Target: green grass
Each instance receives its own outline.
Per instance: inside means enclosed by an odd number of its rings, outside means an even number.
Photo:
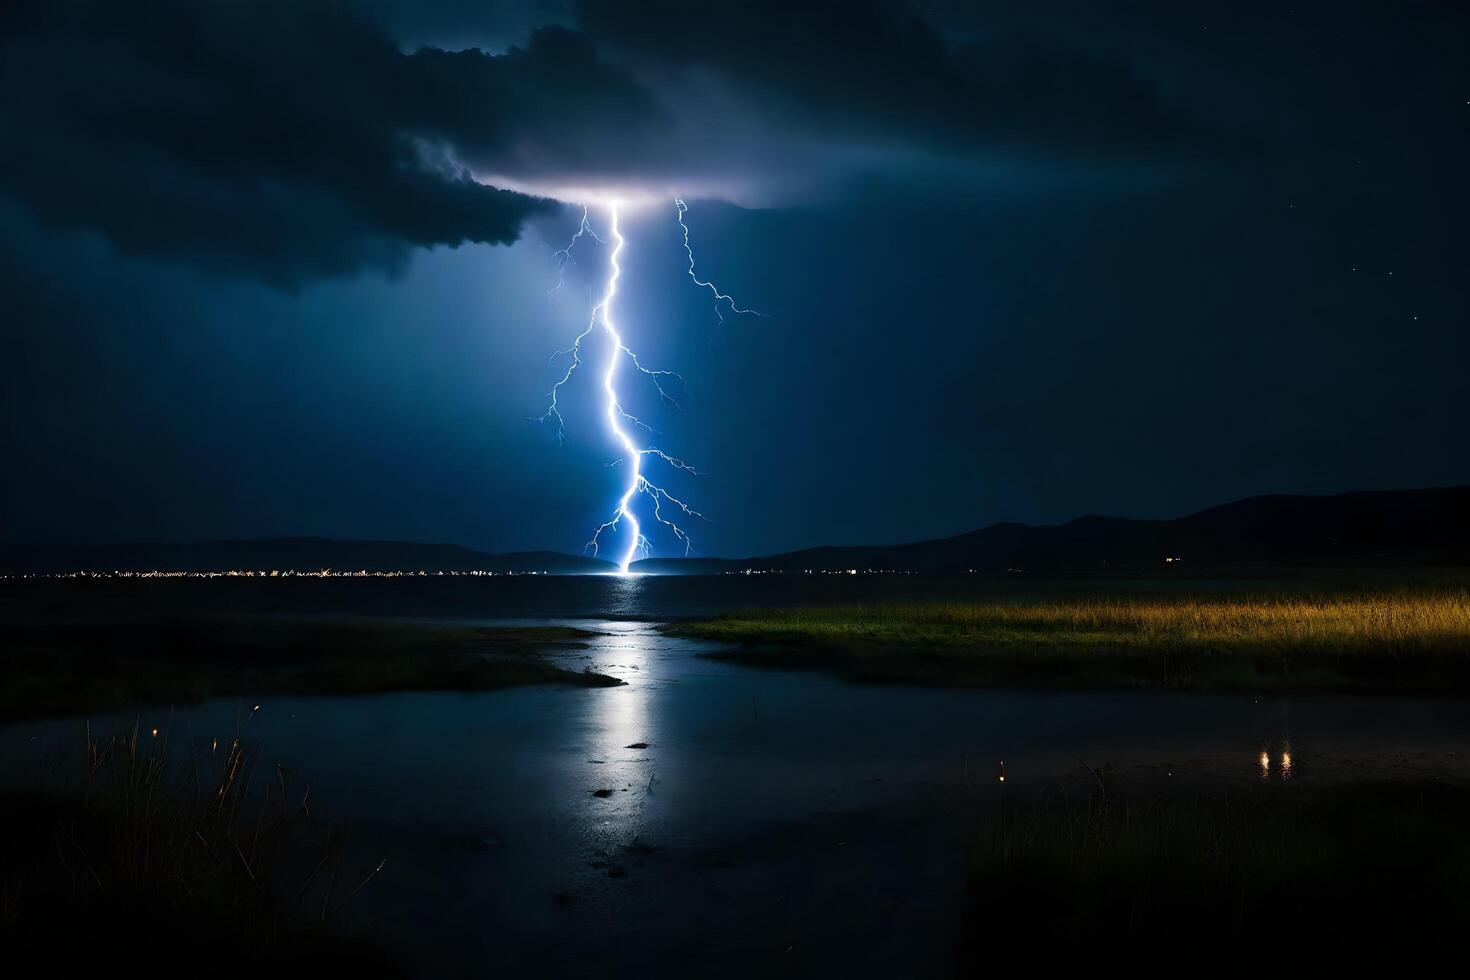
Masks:
[[[743,645],[729,656],[771,665],[830,666],[858,679],[958,685],[1161,686],[1173,688],[1470,691],[1470,594],[1463,589],[1420,589],[1365,593],[1289,595],[1113,595],[934,603],[923,602],[757,611],[670,626],[677,633]]]
[[[258,773],[255,758],[238,736],[188,749],[137,729],[125,735],[64,748],[33,790],[5,790],[0,799],[0,963],[22,975],[179,975],[194,969],[211,976],[256,976],[284,969],[292,976],[305,965],[371,977],[403,975],[401,968],[373,946],[334,930],[344,908],[375,879],[386,863],[369,855],[347,855],[342,831],[314,814],[308,785],[294,783],[280,770]]]
[[[522,684],[561,683],[583,686],[610,686],[620,683],[608,676],[561,667],[543,654],[580,648],[591,633],[571,628],[468,628],[371,621],[241,619],[160,623],[8,626],[0,631],[0,719],[192,702],[213,697],[274,693],[357,694],[412,690],[481,690]]]
[[[1470,842],[1462,831],[1470,817],[1470,793],[1462,787],[1378,783],[1315,789],[1264,788],[1218,796],[1172,796],[1136,801],[1095,798],[1070,803],[1054,797],[1002,805],[997,818],[978,836],[972,867],[973,908],[966,939],[977,953],[993,943],[1022,944],[1088,959],[1131,948],[1224,956],[1245,949],[1295,947],[1314,955],[1347,951],[1428,949],[1451,942],[1470,911]]]

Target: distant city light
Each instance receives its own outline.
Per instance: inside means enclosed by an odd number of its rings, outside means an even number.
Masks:
[[[546,570],[524,571],[458,570],[342,570],[324,569],[312,571],[244,569],[193,571],[161,569],[139,570],[118,570],[105,571],[85,570],[62,572],[20,572],[0,573],[0,580],[51,579],[209,579],[232,578],[362,578],[457,577],[517,577],[534,576],[549,577],[557,574]],[[923,574],[914,570],[886,568],[842,569],[794,569],[746,568],[719,572],[724,575],[840,575],[844,576],[875,575],[890,576]],[[986,574],[982,569],[964,569],[965,574]],[[635,568],[628,574],[644,575]],[[1024,571],[1019,569],[1007,569],[1011,572]]]
[[[153,569],[138,570],[0,573],[0,580],[27,579],[203,579],[226,578],[368,578],[545,576],[553,574],[547,571],[431,570],[343,570],[323,569],[312,571],[235,569],[227,570],[197,571]]]

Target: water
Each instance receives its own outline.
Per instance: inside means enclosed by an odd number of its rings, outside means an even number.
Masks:
[[[1007,793],[1047,784],[1085,791],[1089,767],[1112,766],[1129,778],[1215,784],[1434,775],[1460,779],[1470,750],[1470,717],[1461,701],[1362,697],[944,690],[854,685],[820,672],[759,670],[701,657],[710,645],[662,635],[649,623],[620,620],[517,620],[572,624],[603,632],[590,648],[563,656],[628,682],[615,689],[528,688],[476,693],[411,693],[364,697],[268,697],[250,719],[247,734],[259,757],[309,779],[319,808],[352,827],[352,847],[362,860],[390,859],[383,873],[354,903],[348,919],[407,955],[423,975],[804,975],[814,970],[869,976],[942,975],[963,908],[965,863],[977,813],[994,805],[1003,761]],[[141,730],[204,741],[233,734],[244,703],[222,701],[140,715]],[[80,736],[80,721],[59,719],[0,730],[6,768],[58,738]]]
[[[0,582],[0,618],[73,622],[89,620],[130,621],[230,615],[347,615],[457,618],[560,617],[652,620],[709,615],[739,609],[879,601],[968,599],[1042,590],[1053,595],[1096,591],[1091,583],[1004,581],[977,577],[861,576],[831,575],[607,576],[526,576],[360,579],[58,580]],[[1224,588],[1227,584],[1211,582],[1203,588]]]

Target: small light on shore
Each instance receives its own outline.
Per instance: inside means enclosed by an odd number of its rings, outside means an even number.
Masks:
[[[154,727],[151,731],[152,737],[156,738],[158,735],[158,729]]]

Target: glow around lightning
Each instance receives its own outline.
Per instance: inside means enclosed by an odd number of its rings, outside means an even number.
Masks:
[[[683,378],[674,371],[647,368],[625,341],[613,313],[622,271],[620,261],[626,243],[619,226],[618,206],[608,205],[609,273],[602,295],[592,309],[587,326],[567,349],[552,354],[569,358],[566,370],[550,391],[548,407],[539,420],[556,423],[559,442],[566,442],[565,422],[560,409],[560,394],[582,365],[583,341],[600,328],[606,334],[607,352],[602,374],[603,408],[609,431],[623,453],[617,463],[625,465],[626,478],[617,505],[609,519],[597,527],[583,551],[598,556],[604,534],[616,531],[627,522],[627,542],[617,560],[619,573],[627,575],[635,557],[650,554],[651,544],[632,506],[639,494],[650,498],[652,522],[668,529],[683,545],[686,556],[693,552],[693,544],[682,523],[687,519],[704,519],[702,515],[649,479],[643,463],[654,462],[698,476],[692,465],[653,446],[641,446],[634,436],[639,430],[657,436],[653,428],[624,409],[618,387],[619,369],[625,362],[653,384],[664,404],[679,408],[677,393],[683,391]],[[736,314],[763,315],[742,307],[713,284],[697,277],[683,200],[675,199],[676,213],[682,231],[690,278],[715,296],[716,312],[723,323],[725,309]],[[580,225],[566,247],[556,252],[559,277],[553,293],[564,283],[564,270],[578,241],[585,236],[607,245],[591,227],[588,211],[584,206]]]

